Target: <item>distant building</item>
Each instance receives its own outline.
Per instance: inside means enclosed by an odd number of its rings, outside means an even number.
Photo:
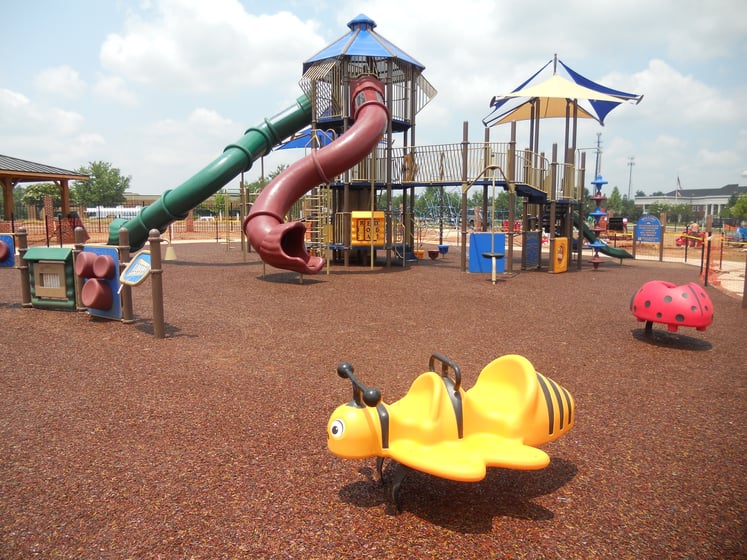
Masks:
[[[156,201],[162,197],[162,195],[144,195],[135,193],[128,191],[124,192],[125,203],[131,206],[133,205],[146,206]]]
[[[653,204],[666,204],[671,206],[684,204],[690,206],[695,220],[702,221],[708,216],[720,217],[722,211],[734,194],[747,195],[747,186],[740,186],[736,184],[730,184],[719,188],[684,189],[674,190],[663,195],[651,196],[636,196],[634,200],[635,206],[642,207],[643,214],[648,213],[648,208]]]

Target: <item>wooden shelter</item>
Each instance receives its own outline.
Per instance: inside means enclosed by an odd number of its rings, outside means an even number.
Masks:
[[[0,154],[0,185],[2,185],[3,197],[4,220],[10,220],[13,216],[14,202],[13,191],[15,186],[20,183],[32,183],[53,182],[59,186],[61,194],[63,216],[70,212],[70,201],[69,180],[87,180],[90,176],[68,170],[11,157]]]

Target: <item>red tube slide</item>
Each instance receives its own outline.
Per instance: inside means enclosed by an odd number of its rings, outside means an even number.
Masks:
[[[306,228],[304,222],[284,222],[283,217],[297,200],[315,186],[329,182],[336,176],[363,160],[377,145],[386,129],[390,116],[384,102],[384,85],[372,76],[365,76],[354,81],[351,85],[354,124],[336,140],[324,148],[313,150],[311,154],[291,165],[264,188],[256,200],[243,225],[247,237],[264,262],[278,268],[306,274],[315,274],[323,269],[324,258],[307,254],[305,242]]]

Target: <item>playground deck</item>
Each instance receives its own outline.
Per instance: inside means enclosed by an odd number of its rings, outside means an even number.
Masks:
[[[93,319],[82,313],[22,309],[17,270],[0,270],[0,315],[5,353],[0,372],[0,537],[2,558],[352,558],[745,558],[747,412],[745,408],[747,316],[739,301],[712,287],[707,288],[715,309],[715,323],[704,332],[684,329],[674,335],[656,329],[651,340],[627,309],[633,292],[647,280],[662,279],[681,284],[698,280],[698,267],[669,262],[611,260],[593,272],[590,266],[563,274],[526,272],[491,283],[489,274],[461,273],[458,247],[451,247],[447,255],[404,268],[333,267],[330,275],[304,276],[263,266],[252,252],[245,263],[237,244],[176,244],[177,260],[164,263],[166,339],[154,339],[149,303],[150,279],[134,290],[135,324]],[[406,477],[400,492],[402,513],[395,515],[382,488],[372,481],[375,462],[337,459],[326,448],[325,424],[333,408],[350,399],[350,385],[335,374],[339,361],[351,361],[360,380],[381,389],[389,402],[401,397],[435,351],[457,362],[468,386],[487,362],[506,353],[519,353],[574,394],[577,408],[576,425],[567,436],[544,447],[553,461],[545,470],[528,472],[493,469],[481,483],[456,483],[416,473]]]

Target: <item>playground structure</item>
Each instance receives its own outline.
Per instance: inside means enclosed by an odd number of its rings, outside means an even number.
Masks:
[[[606,221],[607,214],[600,204],[607,198],[602,195],[602,186],[608,182],[603,180],[600,174],[591,182],[595,189],[594,195],[591,197],[597,207],[589,214],[595,220],[593,231],[596,237],[606,229],[603,226],[603,221]],[[594,269],[597,269],[601,261],[599,254],[600,249],[603,249],[605,244],[598,239],[594,239],[589,246],[594,250],[594,254],[590,261]]]
[[[552,243],[556,235],[567,238],[570,248],[573,234],[573,209],[579,207],[583,196],[585,153],[576,162],[575,119],[579,112],[577,100],[564,100],[567,119],[571,114],[574,130],[572,142],[567,133],[562,163],[554,145],[551,159],[539,152],[536,133],[529,149],[516,149],[516,120],[526,118],[520,115],[511,121],[511,140],[501,143],[491,142],[486,128],[483,142],[471,143],[466,122],[461,143],[436,145],[416,144],[416,116],[437,93],[423,75],[423,65],[374,31],[375,22],[362,14],[348,22],[349,32],[304,62],[300,86],[304,92],[290,108],[250,129],[206,168],[141,211],[136,218],[113,220],[108,243],[115,244],[120,227],[128,229],[132,250],[140,248],[152,228],[164,232],[173,221],[184,218],[186,214],[288,138],[310,125],[309,135],[335,139],[326,147],[313,146],[304,163],[298,162],[275,179],[255,203],[260,208],[250,210],[244,228],[255,249],[272,265],[308,274],[318,273],[330,256],[349,265],[351,252],[386,251],[386,265],[391,264],[393,256],[404,259],[415,238],[414,201],[416,188],[459,186],[462,190],[462,243],[466,243],[466,192],[475,185],[484,189],[482,215],[487,215],[488,186],[507,189],[510,199],[507,265],[510,269],[516,217],[512,214],[516,195],[524,198],[521,234],[544,226],[532,218],[542,215]],[[600,122],[611,108],[626,100],[641,98],[599,86],[572,72],[574,92],[581,91],[596,100],[598,112]],[[286,211],[307,192],[312,203],[302,223],[283,224]],[[379,91],[361,105],[354,89],[363,76],[380,83]],[[396,188],[403,192],[403,214],[397,222],[393,217],[392,193]],[[377,198],[385,196],[383,215],[377,215]],[[401,146],[394,148],[394,134],[402,134]],[[466,270],[466,253],[462,253],[462,270]],[[577,247],[582,247],[582,232],[578,233]],[[364,137],[365,141],[353,150],[352,145]],[[531,112],[534,131],[537,114]],[[363,124],[355,123],[366,114]]]
[[[354,399],[333,411],[327,425],[328,449],[341,458],[359,459],[376,457],[378,473],[381,480],[383,460],[389,458],[403,466],[443,478],[460,481],[480,481],[486,476],[486,466],[523,470],[542,469],[550,463],[550,457],[537,447],[560,437],[573,427],[575,419],[574,400],[566,389],[539,373],[526,358],[518,355],[506,355],[496,359],[483,368],[474,386],[466,391],[462,388],[461,372],[459,366],[437,353],[429,359],[429,370],[417,377],[404,397],[389,405],[383,402],[380,390],[364,386],[354,375],[352,365],[344,362],[338,366],[338,375],[351,381]],[[392,490],[394,501],[404,473],[397,476]],[[436,362],[441,364],[440,373],[435,370]]]
[[[151,292],[154,334],[156,338],[164,338],[164,332],[161,243],[160,231],[152,229],[148,236],[149,249],[131,256],[128,231],[121,227],[117,246],[86,244],[86,234],[84,228],[78,227],[74,230],[75,242],[74,247],[58,247],[28,246],[26,228],[22,228],[13,236],[0,234],[0,268],[16,268],[21,274],[21,306],[28,308],[84,311],[93,317],[118,321],[128,324],[134,322],[132,298],[132,288],[142,283],[147,277],[151,277]]]

